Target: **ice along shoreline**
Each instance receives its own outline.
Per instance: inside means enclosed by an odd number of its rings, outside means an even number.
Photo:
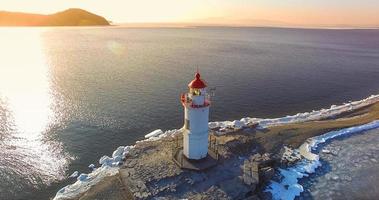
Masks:
[[[303,186],[298,183],[301,178],[307,177],[311,174],[314,173],[317,168],[321,166],[319,155],[312,153],[317,150],[319,145],[328,141],[339,137],[367,131],[379,128],[379,119],[370,123],[358,126],[351,127],[343,129],[336,131],[332,131],[325,133],[325,134],[310,138],[297,149],[293,151],[298,152],[301,159],[295,165],[288,168],[283,169],[279,169],[280,176],[278,181],[272,180],[266,191],[271,192],[273,199],[284,200],[293,200],[296,196],[300,196],[303,191]]]

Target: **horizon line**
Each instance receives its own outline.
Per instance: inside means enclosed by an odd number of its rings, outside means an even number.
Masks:
[[[284,28],[307,29],[342,29],[340,30],[347,29],[345,30],[352,29],[379,29],[379,25],[321,25],[323,24],[317,25],[307,25],[285,24],[278,24],[274,25],[266,24],[244,24],[234,23],[236,24],[230,23],[212,23],[190,22],[121,22],[119,23],[113,23],[110,25],[117,26],[127,27],[134,28],[181,28],[212,27],[219,27],[242,28]]]

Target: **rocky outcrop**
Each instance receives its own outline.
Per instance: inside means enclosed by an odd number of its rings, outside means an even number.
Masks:
[[[244,161],[243,168],[243,173],[242,178],[244,183],[250,187],[252,194],[256,193],[256,191],[257,187],[261,186],[271,180],[272,178],[275,174],[274,165],[275,161],[274,160],[270,158],[270,155],[266,153],[262,155],[258,153],[251,156],[247,159]]]
[[[103,17],[89,12],[81,9],[72,9],[74,8],[53,14],[47,15],[26,13],[14,12],[0,11],[0,26],[84,26],[105,25],[109,25],[109,22]]]
[[[287,167],[292,165],[299,161],[302,158],[299,151],[296,149],[291,148],[287,146],[282,146],[282,147],[278,154],[276,154],[275,158],[279,161],[281,166],[283,167]]]
[[[174,162],[172,156],[175,151],[175,146],[176,142],[181,140],[181,134],[176,138],[169,137],[158,141],[153,141],[138,143],[128,156],[119,173],[122,181],[130,194],[136,199],[180,199],[184,198],[193,199],[244,199],[251,195],[251,191],[255,190],[252,185],[245,184],[243,178],[243,167],[244,161],[234,154],[229,153],[225,144],[218,147],[223,150],[218,165],[210,169],[206,170],[200,172],[182,169]]]

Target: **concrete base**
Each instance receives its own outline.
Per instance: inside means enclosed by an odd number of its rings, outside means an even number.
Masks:
[[[183,154],[183,149],[178,149],[173,158],[174,162],[181,168],[183,169],[187,169],[191,170],[200,171],[208,169],[217,165],[218,159],[217,154],[209,150],[207,156],[204,158],[199,160],[195,160],[189,159]]]

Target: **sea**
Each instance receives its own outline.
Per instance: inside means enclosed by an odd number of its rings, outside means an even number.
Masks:
[[[351,200],[362,199],[372,200],[377,199],[379,192],[378,184],[379,176],[378,170],[379,168],[379,128],[351,135],[345,136],[331,141],[321,147],[319,153],[321,165],[314,174],[299,181],[305,191],[297,198],[298,200],[317,199]]]
[[[119,26],[91,27],[0,28],[0,200],[40,200],[52,198],[60,188],[77,180],[69,177],[74,171],[88,173],[90,164],[97,164],[100,155],[111,155],[113,150],[120,145],[131,145],[144,138],[145,134],[157,129],[168,130],[179,128],[183,125],[183,109],[180,103],[180,94],[188,90],[187,85],[194,77],[195,72],[199,70],[201,76],[215,92],[212,100],[210,121],[221,121],[239,119],[243,117],[272,118],[320,109],[364,98],[372,94],[379,94],[379,29],[316,29],[270,28],[204,27],[158,28],[131,28]]]

